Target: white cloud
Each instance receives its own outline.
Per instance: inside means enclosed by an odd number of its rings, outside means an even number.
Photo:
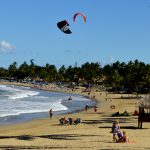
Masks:
[[[15,48],[16,47],[6,41],[2,40],[1,42],[0,40],[0,53],[10,53],[14,51]]]

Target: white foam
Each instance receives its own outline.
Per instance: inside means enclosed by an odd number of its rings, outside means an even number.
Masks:
[[[42,96],[35,96],[35,98],[40,99],[48,99],[50,97]]]
[[[0,85],[0,88],[5,88],[7,86],[3,85]]]
[[[21,90],[17,90],[17,91],[13,93],[13,94],[8,97],[8,99],[12,100],[25,98],[26,97],[34,96],[39,94],[40,93],[35,91]]]
[[[3,85],[0,85],[0,90],[5,90],[3,91],[8,90],[12,90],[14,88]]]
[[[10,112],[9,110],[7,111],[8,110],[3,111],[3,114],[0,114],[0,117],[15,116],[22,114],[34,113],[43,112],[48,112],[51,107],[53,110],[54,111],[67,110],[68,108],[61,104],[61,99],[57,100],[59,101],[48,103],[44,103],[40,102],[36,103],[36,106],[33,102],[33,105],[31,102],[30,106],[26,103],[24,101],[23,105],[22,103],[19,109],[15,108],[13,108]]]
[[[62,104],[62,100],[67,100],[69,96],[69,94],[55,93],[50,93],[46,91],[44,92],[43,90],[40,94],[39,92],[41,91],[37,91],[32,89],[27,89],[22,87],[18,87],[14,86],[14,87],[0,85],[0,89],[2,94],[0,96],[0,117],[15,116],[22,114],[34,113],[43,112],[48,112],[51,107],[53,110],[54,111],[60,111],[67,110],[69,106],[73,107],[71,103],[69,105],[65,106]],[[87,101],[89,100],[81,96],[75,95],[71,95],[73,102],[77,103],[81,101]],[[4,93],[3,91],[4,89]]]
[[[39,92],[28,89],[30,88],[18,89],[18,88],[14,86],[10,86],[0,85],[0,89],[1,91],[5,91],[6,93],[5,97],[6,95],[8,98],[8,99],[12,100],[26,98],[24,97],[29,97],[34,96],[39,94]]]

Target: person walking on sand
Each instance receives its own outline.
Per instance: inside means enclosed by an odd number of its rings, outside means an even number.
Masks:
[[[51,118],[52,120],[53,113],[51,108],[49,111],[50,120]]]
[[[87,105],[86,103],[85,109],[86,113],[89,107],[88,103]]]
[[[97,107],[95,105],[94,110],[94,112],[97,112]]]

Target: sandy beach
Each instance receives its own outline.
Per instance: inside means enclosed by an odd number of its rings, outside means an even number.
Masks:
[[[83,95],[88,96],[92,98],[97,101],[97,111],[95,113],[93,108],[89,108],[87,112],[85,110],[71,114],[66,114],[65,117],[68,118],[68,117],[75,118],[79,117],[82,119],[82,123],[77,125],[60,125],[59,119],[65,115],[54,116],[50,121],[48,113],[47,118],[35,119],[31,121],[9,125],[0,125],[0,149],[36,149],[53,149],[57,150],[61,149],[76,150],[86,149],[93,150],[127,150],[146,150],[150,149],[150,141],[149,143],[150,135],[150,123],[143,123],[143,129],[138,129],[138,123],[137,116],[133,116],[134,111],[138,109],[137,104],[137,100],[134,95],[116,94],[108,94],[104,91],[97,91],[93,89],[90,95],[88,95],[88,92],[82,92],[82,89],[77,89],[74,91],[61,91],[66,92],[70,92]],[[112,124],[115,120],[119,121],[121,131],[126,131],[129,138],[129,143],[114,143],[113,140],[111,130]],[[129,116],[111,117],[112,114],[118,111],[122,113],[126,110],[130,114]],[[115,105],[115,109],[110,108],[111,105]],[[106,102],[106,97],[110,99]]]

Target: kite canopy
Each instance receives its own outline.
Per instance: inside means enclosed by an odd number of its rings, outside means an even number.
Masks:
[[[74,13],[73,20],[75,22],[77,16],[79,15],[83,17],[85,23],[86,21],[86,16],[81,13],[76,13],[75,15]]]
[[[71,34],[72,33],[68,27],[69,25],[67,21],[65,20],[58,22],[57,25],[59,29],[63,32],[67,34]]]

